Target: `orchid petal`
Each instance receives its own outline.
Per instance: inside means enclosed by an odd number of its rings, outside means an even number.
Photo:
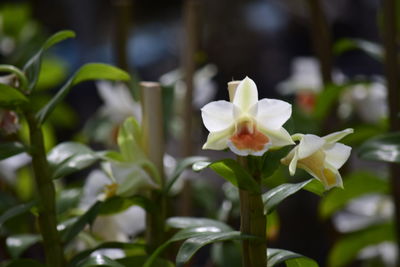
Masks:
[[[233,103],[235,105],[244,112],[248,112],[252,106],[254,106],[258,101],[258,94],[257,87],[253,80],[247,77],[246,78],[242,80],[239,84],[237,88],[234,96]]]
[[[288,103],[284,101],[273,99],[268,99],[266,98],[259,101],[254,107],[256,115],[256,121],[260,124],[265,128],[270,129],[277,129],[281,128],[284,123],[290,118],[292,111],[292,106]]]
[[[325,144],[325,140],[315,135],[309,134],[307,134],[303,136],[303,137],[300,141],[299,145],[298,146],[299,154],[299,158],[301,159],[309,157],[311,155],[321,148]]]
[[[351,151],[352,148],[346,145],[339,143],[335,143],[335,144],[327,146],[324,150],[326,157],[326,162],[331,165],[336,169],[340,169],[343,165],[348,159],[350,155]]]
[[[234,153],[240,156],[246,156],[250,155],[257,156],[262,156],[271,146],[271,142],[265,144],[262,150],[255,151],[250,149],[242,149],[244,150],[238,149],[229,139],[227,144],[230,150]]]
[[[339,172],[335,169],[327,165],[327,169],[326,167],[323,171],[323,180],[320,179],[323,184],[325,188],[325,190],[328,190],[334,187],[338,187],[343,188],[343,185],[342,178]]]
[[[225,149],[229,146],[227,144],[229,139],[234,131],[234,127],[233,126],[229,128],[221,131],[215,132],[210,132],[207,139],[206,143],[203,145],[202,149],[206,149],[221,150]]]
[[[206,105],[201,109],[203,122],[206,128],[211,132],[216,132],[224,130],[230,127],[234,122],[234,106],[231,102],[220,100],[222,101],[218,101],[212,102]]]
[[[327,143],[334,143],[340,140],[349,134],[353,133],[355,131],[351,128],[349,128],[338,132],[332,133],[323,137],[322,138],[326,140]]]
[[[295,173],[297,167],[298,157],[298,149],[294,149],[293,155],[294,154],[289,165],[289,171],[291,176],[293,176]],[[290,154],[293,152],[289,153],[289,157],[290,155]]]
[[[259,124],[258,127],[259,131],[266,135],[271,141],[272,146],[270,147],[275,148],[279,148],[284,146],[291,145],[295,144],[292,139],[290,135],[285,129],[281,127],[280,129],[275,130],[271,129],[267,129],[263,127]]]

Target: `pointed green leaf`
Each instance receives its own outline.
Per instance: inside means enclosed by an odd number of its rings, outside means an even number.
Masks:
[[[55,179],[68,175],[86,168],[95,163],[99,158],[91,149],[84,145],[79,143],[73,142],[66,142],[58,145],[52,149],[49,153],[47,157],[52,171],[52,178]]]
[[[141,145],[141,130],[140,126],[134,117],[128,117],[123,123],[119,130],[118,139],[117,138],[119,148],[125,160],[129,162],[136,162],[147,158],[145,154]]]
[[[42,238],[38,235],[28,234],[19,234],[21,235],[16,235],[7,237],[6,242],[7,247],[10,254],[13,258],[17,258],[27,249],[34,244],[38,242]]]
[[[185,158],[178,162],[171,176],[168,180],[168,182],[165,188],[165,192],[168,193],[170,189],[171,189],[173,185],[182,173],[183,171],[197,162],[205,162],[203,161],[207,159],[205,157],[196,156],[190,157]]]
[[[334,45],[333,50],[336,55],[339,55],[344,53],[345,52],[357,49],[360,49],[373,58],[381,62],[382,61],[384,56],[384,52],[383,48],[379,45],[375,43],[368,41],[360,39],[346,38],[342,38],[337,41]]]
[[[50,101],[39,111],[37,115],[39,123],[42,124],[47,118],[54,109],[58,103],[60,103],[70,91],[72,87],[79,83],[86,81],[93,80],[101,80],[128,81],[130,78],[129,74],[122,70],[116,67],[110,65],[98,63],[88,63],[80,68],[68,81]]]
[[[330,252],[328,259],[329,266],[341,267],[348,266],[357,256],[360,251],[364,248],[371,245],[375,245],[385,241],[395,241],[395,236],[396,236],[393,223],[383,223],[385,224],[375,225],[360,231],[354,232],[343,237],[336,242]]]
[[[300,254],[285,250],[281,249],[276,249],[271,248],[267,249],[267,267],[271,267],[278,266],[278,264],[280,264],[285,263],[287,267],[318,267],[318,265],[315,261]]]
[[[239,163],[232,159],[224,159],[212,163],[208,162],[201,162],[203,161],[198,162],[193,165],[193,171],[200,171],[208,167],[210,168],[222,177],[237,187],[241,189],[249,191],[255,193],[260,193],[260,187],[258,184],[248,172],[247,170],[242,167]]]
[[[6,142],[0,144],[0,160],[2,160],[15,155],[22,153],[26,151],[26,149],[22,143],[16,142]]]
[[[286,199],[288,197],[294,194],[303,188],[313,180],[314,179],[311,179],[300,183],[292,184],[286,183],[288,184],[283,184],[270,190],[262,195],[262,199],[264,204],[264,213],[267,214],[271,213],[279,203]]]
[[[118,267],[126,267],[118,262],[107,257],[99,254],[100,255],[92,256],[78,265],[76,266],[79,267],[92,267],[99,266]]]
[[[99,213],[101,215],[109,215],[121,212],[125,210],[134,205],[140,206],[148,212],[154,212],[156,209],[156,205],[147,198],[143,196],[139,196],[138,195],[127,198],[116,196],[108,199],[102,203]]]
[[[18,90],[8,85],[1,83],[0,84],[0,107],[5,108],[14,108],[21,105],[25,104],[29,102],[25,95]]]
[[[377,161],[390,162],[400,163],[400,133],[388,133],[371,139],[364,143],[359,149],[358,153],[362,159],[369,160]]]
[[[231,231],[232,229],[231,227],[224,223],[220,221],[215,220],[206,218],[186,217],[171,217],[167,219],[166,224],[171,227],[180,229],[187,228],[203,227],[207,226],[211,227],[215,227],[222,230],[223,231]]]
[[[23,70],[26,74],[29,81],[28,90],[32,91],[36,84],[38,80],[41,64],[43,53],[48,49],[58,43],[66,39],[75,37],[75,32],[66,30],[62,31],[56,33],[47,39],[40,50],[27,62],[23,68]]]
[[[94,204],[81,216],[70,226],[63,230],[61,234],[61,238],[63,243],[66,244],[68,243],[77,235],[84,229],[87,224],[92,224],[98,214],[100,210],[101,204],[101,202],[97,202]]]
[[[18,205],[9,209],[0,216],[0,229],[4,223],[10,219],[27,212],[33,207],[37,204],[36,203],[35,201],[32,201],[30,202]]]
[[[375,175],[370,172],[362,171],[351,173],[351,174],[343,179],[344,181],[344,186],[345,190],[337,188],[330,190],[320,202],[319,211],[320,215],[323,219],[327,219],[335,212],[341,209],[350,201],[360,196],[370,193],[389,193],[389,185],[387,181]]]
[[[76,208],[80,201],[82,193],[82,189],[78,188],[72,188],[70,189],[64,189],[59,192],[56,202],[56,206],[57,214],[63,214],[64,212],[68,212],[71,208]]]

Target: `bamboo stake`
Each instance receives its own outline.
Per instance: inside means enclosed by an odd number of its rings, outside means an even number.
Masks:
[[[163,163],[164,149],[163,113],[162,96],[162,92],[159,83],[153,82],[140,82],[143,112],[142,129],[143,140],[142,140],[144,149],[148,157],[156,166],[161,178],[160,185],[162,189],[165,185],[164,176],[164,167]],[[166,200],[164,195],[159,191],[154,190],[150,195],[150,197],[154,203],[157,203],[157,210],[152,213],[146,212],[146,222],[147,226],[146,231],[146,239],[150,253],[153,251],[163,243],[165,238],[165,233],[164,231],[166,215]]]
[[[385,51],[385,70],[387,79],[390,129],[392,131],[400,131],[400,119],[399,117],[400,109],[399,105],[400,101],[400,95],[399,90],[400,83],[398,55],[397,42],[399,35],[397,27],[397,9],[395,0],[383,0],[383,15],[384,21],[383,36]],[[395,208],[395,218],[397,242],[398,251],[400,251],[400,165],[391,163],[390,166],[390,177],[392,192]],[[398,260],[398,266],[400,266],[400,261]]]

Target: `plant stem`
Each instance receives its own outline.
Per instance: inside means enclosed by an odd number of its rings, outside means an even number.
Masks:
[[[47,266],[56,267],[62,267],[65,263],[61,241],[57,228],[57,221],[55,209],[55,188],[50,173],[45,151],[42,129],[36,120],[34,114],[27,112],[25,114],[29,127],[32,162],[38,194],[39,205],[38,203],[39,213],[38,219],[41,233],[43,240]]]
[[[115,45],[115,49],[114,49],[116,61],[117,66],[128,72],[130,71],[130,67],[128,61],[127,49],[127,45],[129,37],[129,31],[131,24],[132,0],[114,0],[113,3],[115,11],[114,10],[115,28],[115,39],[114,37]]]
[[[266,215],[264,215],[264,205],[263,205],[261,193],[257,194],[245,190],[239,189],[240,205],[240,214],[241,218],[240,223],[241,223],[240,228],[241,233],[259,237],[263,241],[247,240],[242,241],[242,263],[243,267],[265,267],[267,263],[266,254],[267,245],[266,244]],[[238,157],[238,162],[244,167],[248,169],[247,157]],[[254,179],[260,184],[261,183],[259,175],[253,175]]]
[[[164,151],[164,144],[162,92],[159,84],[154,82],[141,82],[141,92],[143,112],[142,130],[143,140],[142,140],[144,148],[148,157],[155,165],[159,173],[160,179],[159,184],[162,190],[153,190],[150,194],[150,198],[156,207],[155,212],[146,212],[146,242],[148,246],[148,252],[151,253],[165,241],[165,225],[167,201],[166,197],[162,192],[165,185],[164,176],[164,167],[163,163]]]
[[[400,78],[398,74],[400,69],[398,58],[397,41],[399,37],[397,27],[397,9],[395,0],[383,0],[383,17],[384,21],[383,26],[383,36],[385,51],[385,68],[387,80],[390,127],[391,131],[400,131],[400,120],[399,116],[400,108],[399,106],[400,96],[399,88],[400,84]],[[400,164],[390,164],[390,177],[393,199],[395,207],[395,220],[398,252],[400,249]],[[398,265],[400,265],[400,261],[398,261]]]

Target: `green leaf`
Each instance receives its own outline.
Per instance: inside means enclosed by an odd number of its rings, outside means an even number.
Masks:
[[[28,259],[17,259],[19,260],[14,260],[10,262],[7,266],[8,267],[28,267],[26,266],[33,267],[46,267],[46,266],[39,262],[34,260]]]
[[[379,45],[375,43],[368,41],[359,39],[347,38],[342,38],[337,41],[334,45],[333,50],[336,55],[339,55],[344,53],[345,52],[357,49],[359,49],[363,51],[373,58],[381,62],[383,61],[384,56],[384,52],[383,48]]]
[[[32,201],[30,202],[18,205],[9,209],[0,216],[0,228],[2,227],[4,223],[10,219],[27,212],[33,207],[37,204],[36,203],[35,201]]]
[[[14,108],[21,105],[25,104],[29,102],[28,98],[22,93],[18,90],[8,85],[1,83],[0,84],[0,107],[7,108]]]
[[[55,179],[68,175],[86,168],[95,163],[99,158],[91,149],[84,145],[79,143],[73,142],[66,142],[58,145],[51,150],[48,155],[47,158],[49,162],[52,173],[52,178]]]
[[[379,136],[369,140],[362,145],[359,149],[358,153],[362,159],[369,160],[377,161],[390,162],[400,163],[400,133],[390,133]]]
[[[176,263],[177,267],[182,266],[191,259],[191,258],[198,250],[204,246],[212,243],[225,241],[232,240],[242,240],[257,239],[256,237],[242,234],[238,231],[231,231],[229,232],[217,233],[213,233],[206,235],[195,237],[189,238],[188,240],[184,241],[180,248],[176,257]]]
[[[339,86],[334,84],[330,84],[326,86],[326,88],[318,95],[315,110],[313,114],[317,120],[322,120],[327,117],[336,104],[339,97],[341,93],[346,86],[345,85],[341,85]]]
[[[267,267],[273,267],[279,265],[277,264],[285,263],[287,267],[318,267],[318,265],[315,261],[300,254],[285,250],[281,249],[276,249],[270,248],[268,249],[267,250],[267,256],[268,262]]]
[[[78,264],[92,253],[95,251],[102,249],[119,249],[126,250],[140,248],[145,248],[144,244],[131,243],[115,242],[105,242],[93,248],[89,249],[86,250],[79,253],[72,258],[69,263],[69,266],[72,267],[78,266]]]
[[[92,267],[99,266],[118,267],[125,267],[125,266],[105,256],[101,255],[97,255],[95,256],[89,257],[89,258],[78,265],[76,266],[79,267]]]
[[[315,194],[319,196],[323,196],[326,191],[324,186],[323,185],[320,181],[316,179],[312,179],[309,183],[304,186],[303,189]]]
[[[193,171],[200,171],[208,166],[210,168],[222,177],[237,187],[241,189],[249,191],[255,193],[260,193],[260,187],[258,184],[248,172],[239,163],[232,159],[224,159],[212,163],[208,162],[198,162],[193,165]]]
[[[62,242],[66,244],[70,242],[76,235],[84,229],[87,224],[92,224],[98,214],[100,210],[101,202],[97,202],[94,204],[81,216],[70,226],[69,226],[62,232],[61,236]]]
[[[262,160],[262,168],[261,172],[262,174],[262,178],[267,178],[273,175],[277,170],[281,164],[280,160],[286,156],[291,148],[293,147],[286,147],[273,151],[269,151],[263,155]]]
[[[271,213],[279,203],[286,199],[288,197],[294,194],[303,188],[313,180],[314,179],[311,179],[300,183],[292,184],[286,183],[288,184],[283,184],[270,190],[262,195],[262,199],[264,204],[264,213],[267,214]]]
[[[104,80],[127,81],[130,79],[129,74],[122,70],[118,68],[114,67],[110,65],[98,63],[88,63],[80,68],[67,82],[59,91],[37,114],[38,121],[41,125],[43,123],[54,109],[58,103],[60,103],[70,91],[72,87],[79,83],[86,81],[103,79]]]
[[[136,256],[131,256],[119,259],[117,261],[125,266],[144,266],[145,263],[148,258],[148,256],[146,255],[134,255]],[[154,266],[167,267],[175,267],[175,263],[174,265],[171,261],[165,259],[157,258],[154,262]]]
[[[122,212],[123,211],[134,205],[140,206],[148,212],[154,212],[156,209],[154,203],[149,200],[149,199],[142,196],[135,196],[127,198],[116,196],[111,198],[110,198],[103,202],[100,208],[99,214],[102,215],[109,215]]]
[[[62,214],[77,206],[79,203],[82,193],[82,189],[74,188],[70,189],[65,189],[60,192],[57,199],[56,206],[57,214]]]
[[[123,123],[119,130],[118,137],[117,142],[118,140],[118,145],[122,155],[126,161],[131,162],[136,162],[147,158],[143,149],[141,145],[141,140],[142,138],[141,133],[141,129],[139,124],[134,117],[128,117]]]
[[[328,259],[329,266],[341,267],[348,266],[349,263],[356,258],[359,252],[364,248],[371,245],[375,245],[385,241],[395,241],[395,236],[396,236],[393,223],[384,223],[386,224],[375,225],[368,228],[360,231],[354,232],[343,237],[336,242],[330,252]]]
[[[9,157],[22,153],[26,151],[26,149],[22,143],[16,142],[6,142],[0,144],[0,160],[3,160]]]
[[[224,223],[220,221],[215,220],[206,218],[184,217],[171,217],[167,219],[166,224],[167,225],[171,227],[180,229],[189,228],[201,227],[205,226],[210,227],[215,227],[222,230],[223,231],[231,231],[232,229],[231,227]]]
[[[167,194],[171,188],[173,185],[185,169],[191,166],[197,162],[201,162],[200,161],[204,162],[206,159],[205,157],[195,156],[191,157],[188,157],[183,159],[178,162],[174,170],[168,180],[168,182],[164,190]]]
[[[28,91],[32,91],[35,87],[38,80],[39,74],[40,72],[43,53],[51,47],[60,42],[66,39],[75,37],[75,32],[66,30],[62,31],[56,33],[47,39],[40,50],[27,62],[23,68],[23,70],[26,74],[29,81],[28,87]]]
[[[13,258],[17,258],[27,249],[34,244],[38,242],[42,238],[38,235],[28,234],[19,234],[21,235],[16,235],[7,237],[6,242],[7,247],[10,254]]]
[[[326,194],[321,200],[319,208],[319,213],[322,218],[325,219],[329,218],[333,213],[341,209],[350,201],[360,196],[370,193],[385,193],[389,192],[389,185],[387,181],[375,175],[370,172],[363,171],[359,171],[351,174],[343,179],[344,181],[344,190],[337,188],[333,189]]]

